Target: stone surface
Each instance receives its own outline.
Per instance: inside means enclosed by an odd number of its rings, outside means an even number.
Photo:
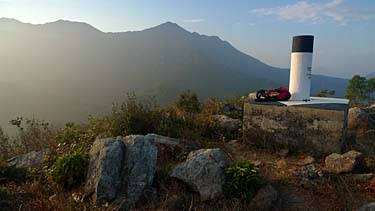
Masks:
[[[176,166],[171,173],[171,177],[176,178],[184,182],[195,191],[199,192],[202,200],[208,200],[217,198],[223,196],[223,186],[225,183],[225,168],[229,167],[229,162],[226,158],[224,154],[218,149],[199,149],[201,150],[194,151],[189,154],[186,161]]]
[[[157,149],[151,141],[144,136],[138,135],[133,135],[122,138],[120,137],[116,138],[100,139],[95,141],[89,153],[90,157],[89,168],[85,186],[85,192],[86,196],[91,196],[94,202],[98,204],[112,203],[113,205],[125,210],[132,208],[142,195],[147,188],[150,187],[153,181],[156,168],[157,153]]]
[[[280,210],[281,206],[281,199],[280,199],[278,191],[274,189],[271,185],[268,185],[260,189],[253,199],[251,200],[250,204],[251,210]]]
[[[369,204],[364,205],[356,210],[359,211],[375,211],[375,202],[371,202],[373,203],[367,203]]]
[[[92,146],[89,154],[90,158],[89,163],[88,174],[86,179],[85,190],[86,195],[91,196],[94,202],[99,205],[111,202],[116,199],[123,183],[122,171],[125,160],[126,148],[124,144],[121,139],[111,138],[106,139],[97,139]]]
[[[346,110],[338,110],[326,109],[310,108],[294,106],[285,106],[271,103],[266,104],[248,103],[244,104],[243,131],[243,137],[245,142],[259,147],[277,150],[288,148],[290,152],[299,152],[308,153],[316,156],[320,156],[334,152],[340,152],[342,146],[342,141],[345,137],[346,119]]]
[[[348,152],[341,155],[336,153],[333,153],[325,158],[325,170],[329,172],[336,173],[336,174],[343,173],[357,172],[361,170],[363,163],[363,157],[362,153],[353,150]]]
[[[356,107],[352,108],[349,109],[348,122],[348,128],[351,130],[356,130],[358,134],[362,134],[370,130],[375,130],[375,112],[374,105],[371,106],[367,108],[360,108]]]
[[[125,173],[124,175],[127,180],[127,201],[130,207],[142,196],[144,190],[152,185],[156,169],[157,153],[157,148],[148,140],[144,136],[136,135],[128,136],[123,139],[127,146],[125,166]]]
[[[13,165],[18,168],[29,168],[29,167],[41,169],[43,166],[43,162],[45,158],[49,153],[50,152],[47,148],[46,150],[38,151],[34,151],[21,155],[16,156],[6,161],[9,165]]]
[[[229,117],[225,115],[214,115],[212,116],[214,120],[218,125],[218,126],[228,130],[237,130],[241,128],[242,124],[241,120],[237,119],[234,119]]]

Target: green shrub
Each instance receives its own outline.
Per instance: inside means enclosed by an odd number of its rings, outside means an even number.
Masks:
[[[17,135],[11,140],[12,144],[12,150],[11,154],[13,155],[26,153],[32,151],[38,151],[55,145],[55,128],[45,121],[34,118],[29,119],[21,117],[17,117],[17,118],[10,121],[10,124],[17,127],[18,131]]]
[[[62,156],[58,158],[48,171],[50,176],[56,183],[65,188],[68,189],[79,186],[84,180],[86,176],[88,163],[88,157],[86,153],[81,150],[77,150]]]
[[[141,101],[137,99],[135,95],[131,95],[129,94],[126,101],[120,104],[115,104],[113,105],[111,117],[109,119],[110,123],[110,127],[112,136],[124,136],[132,134],[145,134],[155,132],[157,128],[160,117],[159,109],[154,102],[150,101]]]
[[[227,186],[230,193],[235,196],[248,200],[252,199],[255,194],[260,187],[261,183],[258,168],[254,164],[249,161],[241,161],[237,162],[233,162],[230,167],[225,170],[227,178]]]
[[[198,112],[200,109],[200,104],[198,98],[196,94],[189,91],[185,91],[180,94],[176,102],[176,106],[180,109],[187,112]]]

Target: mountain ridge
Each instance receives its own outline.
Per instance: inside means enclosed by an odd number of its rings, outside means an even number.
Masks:
[[[220,98],[225,98],[237,95],[242,95],[262,88],[266,89],[289,85],[289,70],[270,66],[257,59],[238,50],[228,42],[221,39],[217,36],[209,36],[187,31],[176,23],[167,22],[154,27],[139,31],[119,32],[114,33],[101,31],[86,23],[61,20],[46,24],[30,24],[13,22],[11,28],[5,19],[0,19],[0,46],[0,52],[3,57],[3,61],[0,66],[4,78],[11,84],[16,84],[0,91],[0,98],[10,103],[6,108],[7,113],[0,113],[0,119],[10,120],[13,116],[34,114],[48,120],[78,121],[85,120],[88,114],[98,114],[109,111],[111,103],[128,92],[134,92],[141,96],[156,96],[158,101],[165,103],[171,103],[181,91],[188,89],[196,92],[203,100],[210,96]],[[316,93],[321,89],[335,89],[338,96],[343,96],[347,83],[346,79],[314,75],[312,82],[312,94]],[[20,105],[28,105],[27,110]],[[10,106],[15,103],[20,106]]]

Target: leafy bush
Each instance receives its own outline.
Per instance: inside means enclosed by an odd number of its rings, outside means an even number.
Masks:
[[[84,180],[86,176],[88,163],[88,157],[86,153],[81,150],[77,150],[62,156],[58,158],[48,171],[49,174],[54,181],[61,186],[67,189],[71,189],[72,188],[80,185]]]
[[[135,95],[131,95],[129,94],[126,101],[120,104],[114,104],[113,106],[112,113],[109,119],[110,123],[110,128],[112,136],[117,136],[121,135],[124,136],[132,134],[145,134],[155,132],[157,128],[160,114],[157,106],[153,102],[149,101],[141,101],[137,99]]]
[[[200,109],[200,104],[198,98],[196,94],[189,91],[185,91],[180,94],[176,102],[176,106],[180,109],[187,112],[198,112]]]
[[[231,194],[235,196],[240,197],[246,200],[250,200],[255,194],[260,187],[261,183],[258,168],[254,164],[249,161],[240,161],[238,162],[233,162],[230,167],[225,170],[227,178],[227,186]]]
[[[16,137],[12,139],[13,147],[12,145],[13,150],[12,155],[26,153],[32,151],[36,151],[44,149],[51,146],[55,145],[55,131],[53,127],[48,123],[44,121],[38,119],[32,118],[30,119],[21,117],[17,117],[17,118],[10,121],[10,124],[16,126],[18,129],[18,133]]]

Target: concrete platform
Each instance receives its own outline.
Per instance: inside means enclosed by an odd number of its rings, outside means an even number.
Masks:
[[[345,99],[311,97],[311,101],[294,101],[272,102],[261,102],[249,101],[244,104],[243,131],[245,141],[258,147],[267,148],[277,150],[286,148],[293,152],[302,152],[317,155],[325,155],[334,152],[339,152],[344,150],[347,127],[347,123],[348,107],[349,101]]]

